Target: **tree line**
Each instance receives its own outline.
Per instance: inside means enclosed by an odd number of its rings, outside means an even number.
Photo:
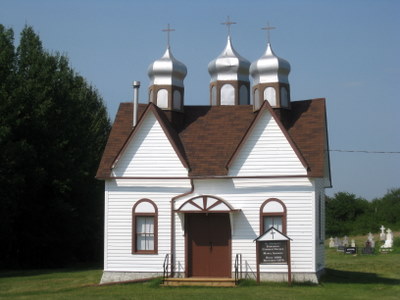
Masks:
[[[326,236],[332,236],[357,235],[367,234],[369,232],[379,232],[379,228],[383,225],[387,228],[394,230],[400,230],[400,188],[389,190],[383,197],[368,201],[351,193],[343,192],[336,193],[333,197],[326,197]]]
[[[67,57],[58,53],[51,53],[45,50],[39,37],[30,26],[25,26],[20,35],[19,46],[14,46],[14,31],[0,24],[0,220],[0,268],[15,268],[60,266],[83,261],[99,261],[102,257],[103,183],[93,179],[110,129],[110,123],[104,103],[98,92],[70,67]]]

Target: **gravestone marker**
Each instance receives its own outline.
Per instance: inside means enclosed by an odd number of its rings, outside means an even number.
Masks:
[[[334,239],[335,247],[338,247],[339,245],[339,241],[338,237],[335,237]]]
[[[344,238],[342,244],[344,247],[350,246],[349,245],[349,241],[347,236],[344,236]]]
[[[382,225],[380,228],[381,232],[380,235],[380,239],[381,241],[385,241],[386,237],[385,232],[385,227]]]
[[[374,254],[374,249],[371,245],[371,243],[368,239],[365,244],[365,246],[362,250],[362,254]]]
[[[335,247],[335,243],[333,237],[330,237],[329,248],[334,248]]]
[[[357,254],[357,248],[355,247],[346,247],[344,251],[345,254]]]
[[[381,252],[387,252],[392,251],[393,243],[393,234],[390,228],[388,228],[386,232],[386,239],[384,245],[381,246]]]
[[[373,248],[375,248],[375,243],[373,234],[370,232],[368,234],[368,241],[370,241],[372,249]]]

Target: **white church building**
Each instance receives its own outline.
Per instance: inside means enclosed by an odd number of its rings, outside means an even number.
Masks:
[[[269,42],[262,57],[252,64],[236,52],[228,35],[226,47],[219,56],[208,64],[210,76],[210,99],[205,99],[203,106],[186,106],[184,99],[184,81],[187,71],[186,66],[172,55],[169,44],[162,58],[153,62],[149,68],[150,85],[148,91],[148,104],[121,103],[114,122],[96,177],[105,182],[105,219],[103,283],[163,276],[163,266],[167,264],[174,277],[213,277],[230,278],[234,276],[235,263],[240,255],[242,276],[255,279],[257,267],[256,246],[255,240],[272,226],[291,239],[291,272],[293,280],[316,282],[324,269],[325,209],[324,189],[331,186],[325,98],[291,101],[289,80],[290,64],[274,53]],[[260,280],[286,281],[288,276],[288,264],[260,264]]]

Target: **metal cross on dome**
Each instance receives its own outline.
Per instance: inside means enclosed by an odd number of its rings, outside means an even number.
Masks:
[[[220,24],[225,25],[226,25],[228,29],[228,37],[230,37],[231,33],[231,28],[230,30],[231,25],[236,24],[237,24],[236,22],[232,22],[230,19],[230,16],[227,16],[227,20],[224,22]]]
[[[267,42],[270,43],[270,31],[274,29],[276,29],[276,27],[274,27],[270,26],[269,22],[267,22],[267,26],[260,29],[267,31]]]
[[[166,29],[162,29],[163,32],[167,32],[167,47],[171,46],[170,45],[170,32],[174,31],[176,30],[171,28],[169,22]]]

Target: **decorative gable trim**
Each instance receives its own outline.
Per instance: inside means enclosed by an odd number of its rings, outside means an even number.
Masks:
[[[226,166],[228,170],[232,165],[236,159],[244,145],[251,135],[254,129],[261,118],[265,110],[266,110],[270,113],[272,117],[276,122],[282,132],[292,148],[305,169],[307,170],[307,174],[310,170],[308,164],[297,146],[270,105],[266,99],[263,104],[259,110],[254,120],[248,129],[229,160]]]
[[[142,126],[143,122],[150,113],[153,113],[159,123],[165,134],[170,143],[182,164],[186,169],[190,169],[186,156],[184,152],[183,147],[178,135],[169,124],[164,115],[160,113],[158,108],[152,103],[149,103],[146,108],[142,115],[138,121],[137,126],[135,126],[112,164],[111,171],[115,168],[118,163],[120,159],[124,154],[130,143],[134,138],[136,134]]]
[[[212,213],[231,212],[238,211],[233,208],[230,204],[223,200],[214,196],[204,195],[202,196],[198,196],[190,199],[183,203],[176,211],[182,213]]]

